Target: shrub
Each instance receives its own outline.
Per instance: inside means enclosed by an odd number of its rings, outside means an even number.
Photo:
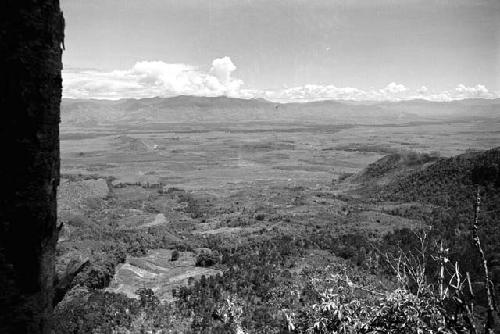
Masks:
[[[84,298],[80,297],[72,299],[58,306],[55,311],[54,318],[54,332],[58,334],[73,333],[77,334],[94,333],[110,333],[115,332],[118,327],[129,327],[139,312],[139,303],[134,299],[127,298],[126,296],[97,290],[92,292]]]
[[[255,220],[259,221],[263,221],[265,218],[265,214],[263,213],[259,213],[255,215]]]
[[[214,265],[220,261],[218,252],[210,252],[204,251],[197,255],[195,265],[198,266],[205,267],[209,267]]]
[[[160,303],[159,299],[155,295],[153,290],[149,288],[141,288],[136,291],[136,294],[140,297],[140,301],[141,307],[148,308],[153,308],[159,305]]]
[[[170,260],[173,261],[177,261],[179,257],[180,253],[176,250],[175,249],[172,253],[171,258]]]

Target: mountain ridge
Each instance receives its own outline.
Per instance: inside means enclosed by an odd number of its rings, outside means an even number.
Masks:
[[[355,104],[334,100],[330,100],[301,103],[277,103],[261,99],[251,99],[231,98],[223,96],[215,97],[205,97],[180,95],[175,97],[165,98],[124,99],[116,100],[101,100],[63,99],[61,106],[62,125],[87,126],[118,124],[170,123],[195,122],[228,122],[267,121],[301,122],[347,124],[401,124],[413,122],[432,122],[478,120],[500,120],[500,99],[485,100],[475,99],[447,102],[437,102],[414,100],[394,102],[383,102],[371,104]]]

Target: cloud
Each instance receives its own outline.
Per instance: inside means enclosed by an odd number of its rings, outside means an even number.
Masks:
[[[213,60],[211,70],[210,68],[210,73],[214,75],[221,82],[225,83],[230,81],[232,72],[236,70],[236,66],[233,63],[230,58],[226,56],[227,57],[219,58]]]
[[[404,85],[395,83],[396,82],[392,82],[389,84],[384,88],[380,90],[381,93],[385,95],[388,94],[398,94],[404,92],[408,90]]]
[[[288,88],[280,90],[264,92],[264,97],[272,100],[291,101],[310,101],[330,99],[352,99],[363,98],[364,92],[356,88],[347,87],[343,88],[339,88],[333,85],[319,85],[309,84],[304,86]]]
[[[91,70],[67,70],[63,71],[64,96],[74,98],[106,98],[110,99],[123,98],[137,98],[157,96],[165,97],[179,95],[191,95],[214,96],[224,95],[237,96],[243,81],[231,77],[236,68],[229,57],[214,59],[209,72],[204,72],[193,66],[184,64],[170,64],[160,61],[145,61],[137,62],[131,69],[106,72]]]
[[[412,91],[401,83],[391,82],[382,88],[365,90],[353,87],[338,87],[332,84],[328,85],[307,84],[302,86],[292,87],[270,90],[263,90],[246,88],[243,81],[233,76],[237,68],[230,58],[226,56],[213,60],[207,72],[195,66],[179,63],[172,64],[159,61],[144,61],[138,62],[131,68],[127,70],[106,71],[73,69],[63,71],[63,96],[71,98],[100,98],[107,99],[152,97],[156,96],[165,97],[180,95],[215,96],[225,95],[230,97],[251,98],[264,98],[272,101],[283,102],[298,101],[303,102],[325,100],[376,101],[398,101],[418,98],[433,101],[450,101],[469,98],[491,98],[500,97],[498,92],[491,92],[483,85],[468,86],[461,84],[450,90],[438,92],[433,92],[425,86]]]
[[[500,94],[489,91],[484,85],[478,84],[474,86],[468,87],[463,84],[459,84],[455,89],[451,90],[444,91],[434,94],[430,93],[424,94],[423,98],[433,101],[449,101],[465,99],[472,98],[499,98]]]
[[[455,89],[438,92],[432,92],[425,85],[413,91],[401,84],[392,82],[383,88],[379,89],[362,90],[357,88],[347,87],[337,87],[333,85],[307,85],[279,90],[272,91],[268,91],[258,96],[272,100],[279,101],[298,101],[305,102],[331,99],[336,100],[363,101],[398,101],[416,99],[423,99],[431,101],[441,101],[441,102],[458,100],[470,98],[500,98],[500,92],[491,92],[483,85],[478,84],[470,87],[460,84]]]
[[[315,85],[311,84],[302,86],[284,89],[276,91],[266,91],[263,97],[273,100],[282,101],[312,101],[332,99],[337,100],[366,101],[397,101],[402,99],[405,97],[408,90],[404,85],[392,82],[382,89],[363,90],[352,87],[337,87],[333,85]]]
[[[424,96],[428,93],[429,89],[425,86],[423,86],[417,90],[417,94],[422,95],[420,96]]]
[[[472,87],[466,87],[465,85],[461,84],[455,88],[455,92],[458,97],[469,98],[485,98],[492,97],[489,95],[491,95],[487,88],[485,86],[478,84],[476,86]]]

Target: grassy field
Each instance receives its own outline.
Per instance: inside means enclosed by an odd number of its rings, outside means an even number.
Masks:
[[[468,149],[488,149],[500,143],[498,124],[487,122],[453,123],[387,126],[367,126],[259,123],[255,122],[243,124],[156,124],[126,129],[61,128],[62,173],[89,173],[115,177],[119,182],[130,183],[141,182],[158,183],[195,190],[216,190],[228,187],[246,187],[274,183],[278,184],[327,183],[342,174],[356,172],[388,153],[403,150],[412,150],[424,152],[438,151],[442,156],[450,156],[462,153]]]

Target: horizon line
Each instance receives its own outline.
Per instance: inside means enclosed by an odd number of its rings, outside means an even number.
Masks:
[[[427,99],[423,97],[416,97],[404,99],[404,98],[389,100],[368,100],[332,99],[299,100],[279,101],[275,101],[260,97],[251,97],[247,98],[243,97],[233,97],[225,95],[208,96],[198,95],[178,94],[180,95],[166,96],[138,97],[103,98],[99,98],[91,97],[87,98],[81,97],[66,97],[62,96],[61,100],[110,101],[132,100],[136,101],[150,99],[171,99],[180,97],[201,98],[211,99],[222,98],[237,100],[254,101],[262,101],[270,103],[288,104],[297,103],[305,104],[305,103],[328,102],[351,103],[370,103],[375,104],[410,102],[419,101],[437,103],[446,103],[476,100],[487,100],[489,101],[500,100],[500,97],[469,97],[446,100],[437,100]]]

